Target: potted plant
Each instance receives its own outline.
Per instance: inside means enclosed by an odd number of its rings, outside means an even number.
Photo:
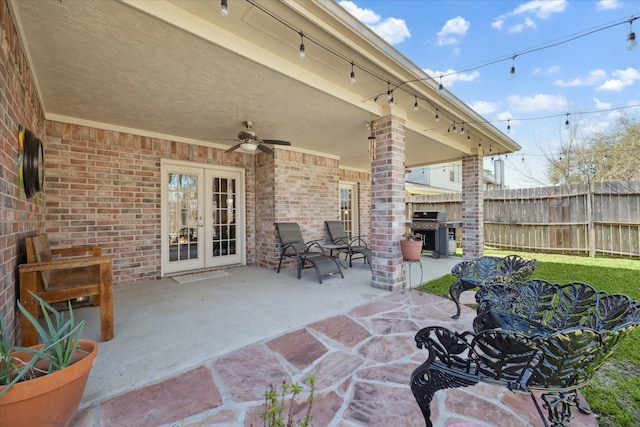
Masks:
[[[422,252],[422,236],[419,234],[415,234],[411,231],[407,231],[404,235],[404,237],[401,241],[401,248],[403,260],[411,261],[415,261],[419,260]]]
[[[44,318],[44,327],[18,302],[18,307],[27,320],[35,326],[43,343],[32,347],[15,346],[11,343],[5,319],[0,314],[0,426],[33,426],[48,425],[67,426],[75,414],[82,398],[88,377],[98,350],[98,344],[94,341],[80,339],[85,321],[75,322],[69,301],[69,318],[65,319],[64,315],[34,294]]]

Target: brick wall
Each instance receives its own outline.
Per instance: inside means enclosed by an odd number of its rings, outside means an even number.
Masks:
[[[273,222],[297,222],[300,226],[305,241],[317,239],[328,240],[328,235],[324,221],[337,217],[339,213],[339,197],[338,182],[339,172],[337,159],[299,152],[283,150],[276,150],[273,159],[273,221],[264,224],[265,233],[258,237],[258,245],[272,247],[271,255],[266,258],[261,265],[277,268],[280,251],[279,245],[273,246],[273,242],[279,242]],[[285,267],[289,269],[292,265],[292,260],[287,260]]]
[[[41,104],[25,54],[6,0],[0,0],[0,313],[6,320],[12,340],[16,341],[18,328],[16,304],[18,286],[17,281],[17,266],[25,261],[24,246],[24,238],[41,230],[44,224],[44,211],[45,197],[41,192],[30,199],[26,198],[19,184],[19,150],[18,129],[19,125],[30,130],[42,140],[44,116]]]
[[[484,234],[484,220],[483,216],[484,208],[483,186],[483,165],[482,155],[468,156],[462,159],[462,248],[464,259],[473,259],[483,256]]]
[[[376,158],[372,164],[372,189],[371,202],[373,219],[371,245],[373,252],[373,286],[392,291],[400,288],[402,284],[402,258],[400,250],[400,240],[405,228],[405,197],[404,182],[405,160],[404,119],[389,115],[378,120],[378,128],[376,132],[377,143],[376,150]]]
[[[46,229],[53,247],[94,244],[102,247],[105,255],[113,255],[114,281],[115,286],[135,283],[141,280],[159,278],[161,266],[161,188],[160,163],[163,158],[213,165],[233,166],[246,169],[247,231],[252,236],[255,211],[253,157],[240,152],[226,154],[220,149],[83,126],[47,121],[45,142],[46,174],[45,185],[47,201],[46,210]],[[247,260],[255,260],[255,248],[251,241],[247,246]]]

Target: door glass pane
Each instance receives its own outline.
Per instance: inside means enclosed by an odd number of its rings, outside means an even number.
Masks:
[[[352,237],[353,223],[353,214],[355,214],[351,211],[352,201],[352,189],[342,188],[340,190],[340,214],[341,220],[344,225],[345,231],[348,237]]]
[[[178,173],[168,173],[168,210],[167,214],[168,218],[169,236],[169,261],[173,262],[194,259],[198,259],[198,179],[197,175],[184,174]]]
[[[235,255],[237,250],[236,239],[237,224],[236,221],[236,180],[231,178],[213,177],[212,208],[212,217],[211,226],[213,227],[212,240],[214,257],[229,255]]]

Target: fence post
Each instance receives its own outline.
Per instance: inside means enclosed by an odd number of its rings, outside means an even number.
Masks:
[[[595,240],[595,231],[593,213],[593,191],[590,178],[588,181],[586,200],[588,232],[588,251],[589,257],[595,257],[595,248],[596,244]]]

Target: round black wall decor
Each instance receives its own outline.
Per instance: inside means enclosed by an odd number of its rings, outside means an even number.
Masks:
[[[38,192],[43,190],[44,186],[44,151],[42,141],[38,138],[30,131],[26,129],[25,134],[23,152],[23,176],[25,196],[29,199]]]

